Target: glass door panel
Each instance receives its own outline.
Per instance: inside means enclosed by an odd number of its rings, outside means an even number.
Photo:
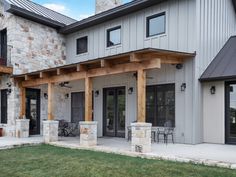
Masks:
[[[118,89],[117,92],[117,136],[119,136],[124,137],[125,135],[125,113],[126,115],[125,110],[125,89]]]
[[[104,89],[104,134],[105,136],[124,137],[125,135],[125,88],[121,87],[123,88],[110,88]]]
[[[106,129],[105,132],[106,130],[106,135],[111,136],[115,136],[115,90],[107,90],[106,95],[106,108],[105,113],[106,111],[105,117],[106,121],[105,122],[106,126],[105,124]]]

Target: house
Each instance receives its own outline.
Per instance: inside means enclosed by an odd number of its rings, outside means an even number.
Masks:
[[[211,0],[134,0],[123,5],[121,1],[109,0],[96,0],[96,14],[81,21],[77,21],[27,0],[4,0],[2,5],[0,26],[2,36],[7,36],[7,44],[2,40],[1,45],[7,53],[7,66],[2,67],[1,88],[1,121],[6,136],[26,137],[37,134],[43,135],[46,142],[58,140],[58,121],[63,119],[72,122],[80,122],[80,144],[85,145],[96,145],[97,137],[107,136],[118,137],[127,137],[127,127],[132,126],[132,150],[136,150],[141,147],[143,153],[150,151],[151,143],[151,127],[162,127],[168,122],[174,129],[174,138],[177,143],[196,144],[205,142],[222,144],[235,142],[234,100],[232,95],[234,83],[224,80],[234,80],[233,57],[234,35],[236,30],[235,1],[223,0],[219,1]],[[6,54],[1,54],[2,58],[6,58]],[[228,72],[224,73],[225,68]]]

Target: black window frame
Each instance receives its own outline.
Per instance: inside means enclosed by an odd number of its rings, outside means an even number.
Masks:
[[[158,106],[159,108],[158,99],[158,91],[159,89],[160,91],[160,87],[164,87],[161,90],[170,90],[170,88],[173,88],[174,92],[174,105],[170,105],[164,104],[164,105],[162,104],[161,106],[164,106],[165,111],[167,108],[168,107],[174,106],[174,119],[172,123],[172,125],[173,129],[176,125],[176,98],[175,83],[167,83],[169,84],[152,85],[150,85],[146,86],[146,111],[147,113],[146,118],[147,122],[152,123],[153,123],[153,126],[164,127],[164,124],[162,125],[161,126],[158,117]],[[153,111],[152,115],[153,117],[152,122],[151,120],[148,116],[148,100],[147,95],[148,97],[148,92],[149,90],[153,91],[154,95],[153,102],[154,104],[152,105],[154,110]],[[168,118],[165,118],[165,122],[170,121]]]
[[[88,36],[82,36],[84,37],[77,38],[76,41],[76,54],[78,55],[88,53]],[[86,39],[86,50],[83,51],[79,51],[79,40],[84,40],[82,39]]]
[[[121,26],[117,26],[109,29],[107,29],[107,48],[119,45],[121,44]],[[113,45],[109,43],[110,41],[110,32],[117,30],[120,29],[120,43],[116,44],[113,44]]]
[[[166,12],[161,12],[163,13],[154,14],[156,15],[148,16],[146,19],[146,36],[147,38],[155,36],[161,35],[166,33]],[[164,32],[159,33],[151,35],[149,34],[150,30],[150,20],[156,18],[161,17],[159,16],[164,16],[164,20],[165,18],[164,23]]]

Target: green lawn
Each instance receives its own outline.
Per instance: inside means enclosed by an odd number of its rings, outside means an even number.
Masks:
[[[232,170],[205,166],[181,163],[176,163],[167,161],[151,160],[138,158],[134,158],[118,155],[96,152],[80,150],[74,150],[55,147],[47,145],[39,145],[41,146],[30,147],[26,147],[8,150],[0,150],[0,176],[3,177],[231,177],[236,176],[236,171]]]

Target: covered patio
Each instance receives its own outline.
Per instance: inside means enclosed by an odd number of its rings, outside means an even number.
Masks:
[[[137,103],[137,111],[135,121],[136,123],[131,124],[132,139],[131,143],[132,151],[147,152],[151,152],[151,128],[152,124],[146,122],[146,89],[147,77],[146,73],[148,70],[159,69],[165,64],[172,65],[180,65],[186,61],[193,58],[196,54],[192,53],[188,53],[147,48],[149,49],[145,49],[117,55],[99,59],[92,60],[50,69],[14,76],[14,77],[20,88],[21,108],[21,114],[16,126],[17,128],[16,132],[18,137],[25,137],[29,136],[27,128],[29,124],[29,120],[25,119],[26,115],[26,89],[38,87],[43,85],[47,85],[47,121],[43,121],[43,136],[45,142],[56,142],[58,139],[58,123],[58,119],[55,115],[55,107],[57,101],[54,97],[55,93],[55,85],[67,82],[71,82],[78,81],[83,82],[84,86],[85,98],[84,105],[85,109],[84,120],[80,122],[80,146],[97,146],[98,129],[98,125],[103,123],[94,120],[93,112],[94,107],[98,106],[95,101],[93,106],[93,91],[95,95],[97,90],[94,90],[94,81],[96,78],[100,78],[128,73],[134,73],[136,80],[136,102],[130,103],[132,104]],[[123,131],[126,131],[127,126],[131,126],[128,123]]]

